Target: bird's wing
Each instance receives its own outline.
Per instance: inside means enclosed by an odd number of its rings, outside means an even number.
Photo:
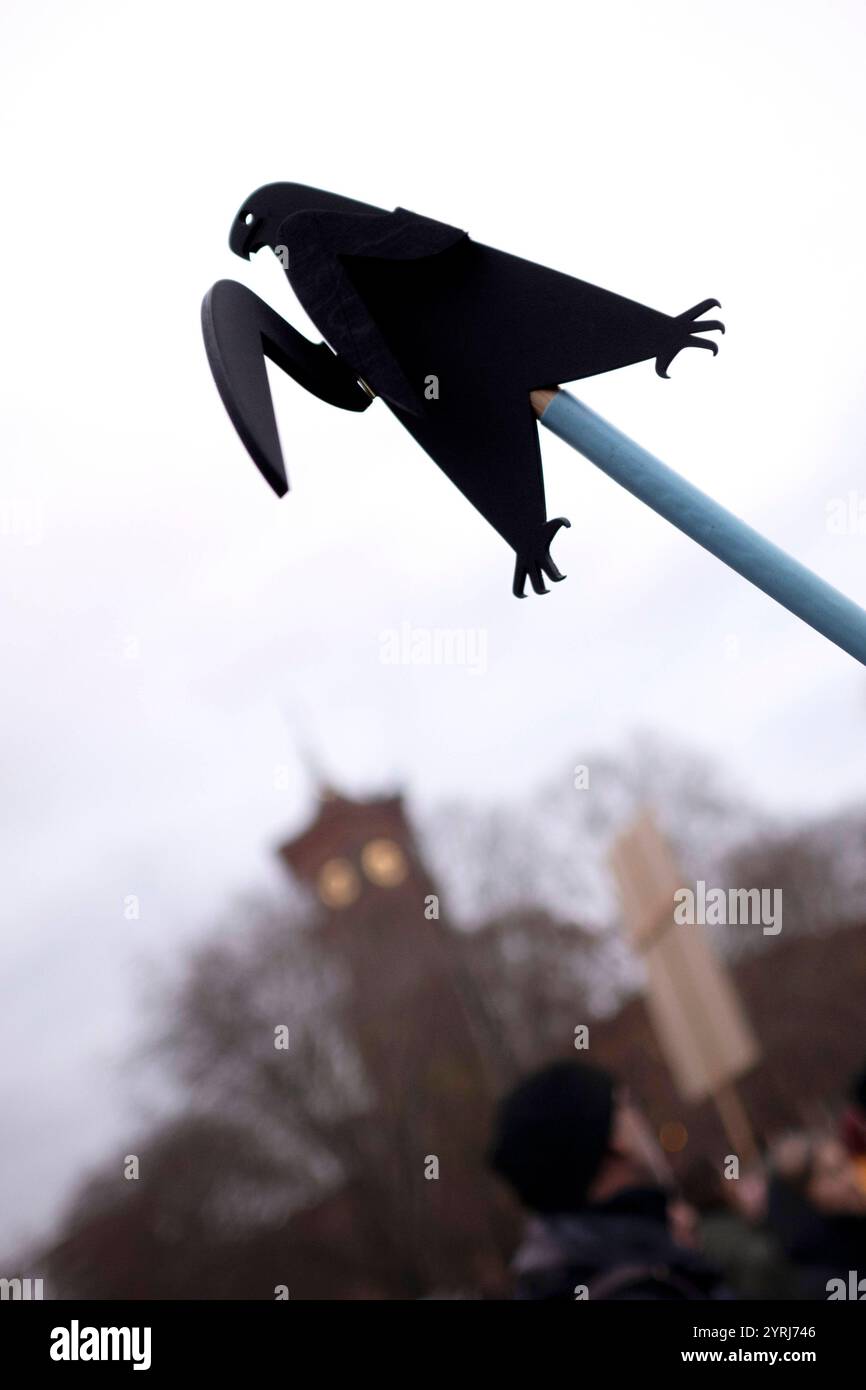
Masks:
[[[288,249],[288,278],[302,306],[333,348],[374,391],[402,410],[417,412],[422,404],[387,344],[371,312],[358,293],[344,265],[343,257],[362,258],[380,261],[414,261],[438,255],[467,237],[464,231],[401,209],[379,215],[321,211],[304,211],[292,214],[280,228],[280,237]]]
[[[222,400],[240,436],[258,468],[280,497],[289,489],[265,363],[266,356],[319,398],[343,409],[361,411],[370,405],[370,396],[361,389],[350,370],[324,343],[312,344],[243,284],[221,279],[207,292],[202,307],[202,326],[209,363]]]

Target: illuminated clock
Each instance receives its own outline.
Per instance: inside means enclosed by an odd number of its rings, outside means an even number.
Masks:
[[[395,842],[386,838],[378,838],[368,842],[363,848],[361,854],[361,862],[366,877],[377,886],[389,888],[397,886],[406,879],[409,869],[405,854]]]
[[[338,909],[348,907],[357,900],[361,890],[360,879],[352,863],[347,858],[331,858],[324,863],[317,876],[317,888],[320,899],[328,907]]]

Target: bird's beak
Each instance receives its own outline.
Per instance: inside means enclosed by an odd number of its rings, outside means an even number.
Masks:
[[[248,208],[242,207],[232,225],[229,240],[230,250],[246,260],[266,244],[263,236],[264,226],[264,219],[259,217]]]

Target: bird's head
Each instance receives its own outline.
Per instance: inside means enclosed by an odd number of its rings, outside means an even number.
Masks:
[[[333,211],[379,213],[381,209],[304,185],[293,183],[272,183],[259,188],[244,201],[233,221],[229,239],[230,250],[246,259],[266,246],[275,249],[280,243],[279,230],[286,219],[295,213],[310,211]]]
[[[263,186],[250,195],[241,206],[233,221],[229,239],[230,250],[247,260],[253,254],[266,246],[274,247],[277,243],[276,235],[280,225],[293,211],[300,210],[302,204],[297,195],[303,191],[303,186],[289,183],[278,183]]]

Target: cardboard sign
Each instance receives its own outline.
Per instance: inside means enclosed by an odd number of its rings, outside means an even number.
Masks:
[[[615,842],[610,858],[622,901],[624,921],[631,941],[645,961],[647,972],[647,1006],[659,1045],[681,1096],[692,1103],[717,1095],[723,1088],[757,1064],[761,1052],[727,970],[714,953],[706,926],[674,924],[674,892],[687,885],[669,844],[647,811]]]

